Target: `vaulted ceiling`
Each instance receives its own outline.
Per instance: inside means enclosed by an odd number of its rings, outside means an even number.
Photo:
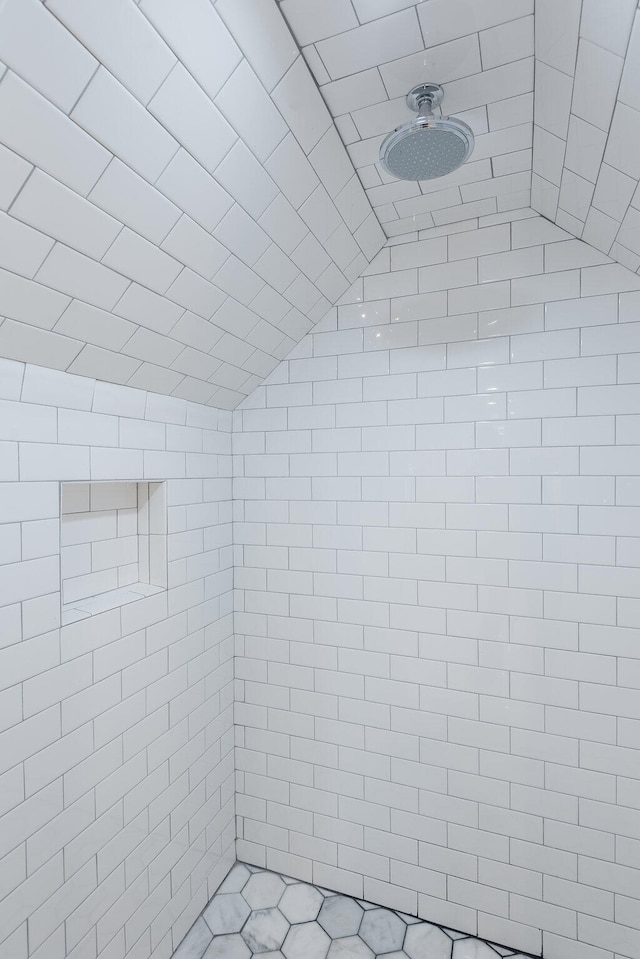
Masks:
[[[385,241],[406,242],[426,229],[529,206],[635,271],[640,267],[640,17],[635,0],[300,0],[0,0],[0,355],[232,409],[261,381],[358,277]],[[418,183],[392,180],[377,163],[380,142],[389,131],[412,117],[404,98],[414,83],[436,81],[446,89],[443,111],[465,118],[476,134],[476,148],[468,164],[446,178]]]
[[[0,83],[0,210],[0,355],[231,409],[267,375],[358,276],[385,239],[323,101],[274,0],[80,0],[3,0],[0,8]]]

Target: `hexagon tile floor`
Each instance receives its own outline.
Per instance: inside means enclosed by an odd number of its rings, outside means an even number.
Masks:
[[[269,959],[505,959],[530,959],[525,955],[409,916],[262,869],[238,863],[232,869],[218,891],[175,952],[173,959]]]

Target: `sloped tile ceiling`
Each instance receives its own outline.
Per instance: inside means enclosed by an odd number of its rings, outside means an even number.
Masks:
[[[0,286],[0,355],[231,409],[262,380],[339,297],[379,250],[385,238],[323,101],[274,0],[9,0],[0,1]]]
[[[637,0],[536,0],[536,94],[532,206],[547,217],[637,273],[640,269],[640,17]]]
[[[530,206],[534,73],[534,0],[379,0],[280,0],[281,8],[314,75],[387,236],[410,238],[417,231],[483,215]],[[414,84],[427,81],[441,83],[446,91],[442,112],[464,118],[476,135],[475,151],[467,164],[447,177],[420,183],[392,180],[377,163],[380,144],[390,130],[415,116],[406,105],[405,96]],[[558,7],[571,0],[549,0]]]
[[[404,242],[432,229],[532,205],[546,217],[633,270],[640,271],[640,26],[636,0],[286,0],[0,0],[0,355],[231,409],[255,388],[364,270],[385,241]],[[427,80],[443,83],[445,112],[465,118],[477,136],[471,161],[448,177],[416,184],[387,178],[377,161],[380,142],[389,131],[412,117],[404,98],[411,85]]]

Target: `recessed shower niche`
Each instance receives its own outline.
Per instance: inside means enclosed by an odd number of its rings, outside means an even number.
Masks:
[[[165,484],[161,482],[61,482],[61,600],[63,625],[118,607],[165,590],[167,586],[166,505]]]

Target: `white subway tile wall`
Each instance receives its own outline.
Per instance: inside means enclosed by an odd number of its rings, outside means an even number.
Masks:
[[[419,242],[397,242],[383,250],[349,293],[234,414],[238,857],[537,955],[634,959],[640,950],[637,868],[640,833],[639,708],[640,500],[638,496],[640,370],[640,280],[529,210],[421,232]]]
[[[231,414],[186,401],[4,360],[0,362],[0,954],[5,959],[47,956],[169,958],[234,861],[232,517],[231,494]],[[66,500],[91,488],[96,516],[110,517],[114,491],[119,491],[121,538],[94,542],[94,549],[124,545],[137,487],[167,476],[168,589],[65,626],[60,621],[60,479]],[[129,558],[95,553],[103,568]],[[75,545],[63,546],[65,564]]]
[[[0,355],[226,409],[234,408],[277,364],[349,286],[381,246],[385,237],[321,96],[274,0],[184,0],[178,7],[163,0],[113,0],[107,7],[96,0],[3,0],[0,17]]]

